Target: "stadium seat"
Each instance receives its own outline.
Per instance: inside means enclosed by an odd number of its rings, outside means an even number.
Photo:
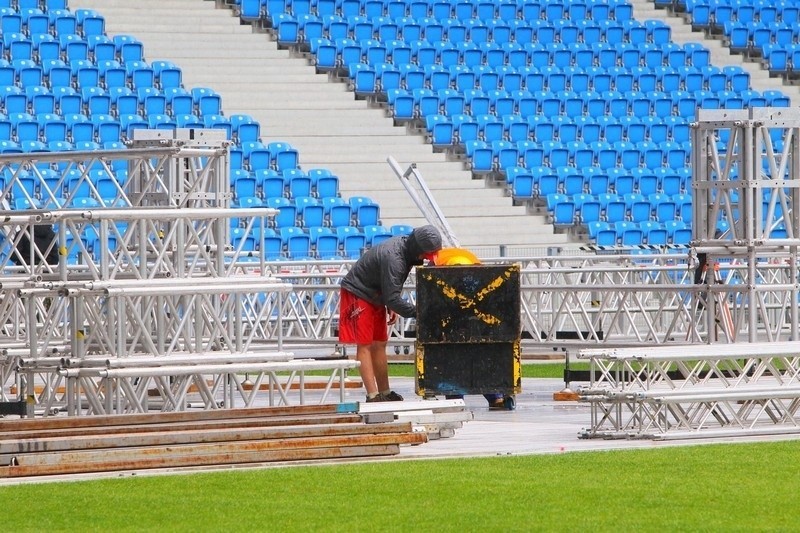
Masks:
[[[352,225],[353,219],[352,211],[350,205],[343,199],[339,197],[327,197],[322,199],[322,203],[326,213],[327,225],[334,228],[342,226],[348,226]]]
[[[339,181],[338,176],[333,175],[330,170],[319,168],[314,169],[309,169],[308,174],[312,181],[312,193],[316,198],[335,197],[339,196]]]
[[[288,258],[294,260],[307,259],[311,258],[311,240],[310,235],[303,230],[303,228],[296,226],[279,227],[279,234],[282,240]]]
[[[334,233],[332,229],[328,227],[313,227],[308,229],[311,241],[312,249],[318,259],[340,259],[338,236]]]
[[[339,240],[339,246],[343,256],[348,259],[355,259],[359,258],[366,244],[366,238],[364,234],[360,232],[358,228],[351,226],[340,226],[336,228],[336,233]]]
[[[324,225],[324,208],[318,201],[316,198],[308,196],[294,198],[295,203],[299,217],[300,225],[305,228]]]

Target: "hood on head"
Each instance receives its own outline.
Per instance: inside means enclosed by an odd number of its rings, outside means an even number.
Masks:
[[[421,254],[435,252],[442,248],[442,240],[439,232],[433,225],[426,225],[414,229],[409,238],[409,246],[413,256],[418,256]]]

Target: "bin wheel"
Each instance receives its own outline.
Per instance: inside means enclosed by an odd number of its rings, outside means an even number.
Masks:
[[[400,347],[398,346],[394,346],[394,351],[395,355],[399,355],[400,353]]]
[[[404,355],[409,355],[410,351],[409,346],[408,347],[407,345],[403,347],[403,351]]]
[[[504,396],[503,401],[504,407],[508,410],[515,410],[516,405],[515,398],[514,396]]]

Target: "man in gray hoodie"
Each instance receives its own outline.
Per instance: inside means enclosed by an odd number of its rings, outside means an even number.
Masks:
[[[360,363],[360,375],[367,392],[367,402],[388,401],[400,401],[404,398],[389,388],[386,348],[388,338],[388,326],[396,321],[397,315],[407,318],[416,318],[416,307],[402,297],[402,290],[413,266],[422,265],[425,259],[432,263],[436,254],[442,247],[441,235],[434,226],[428,225],[414,229],[409,235],[393,237],[366,251],[341,281],[339,339],[342,344],[357,344],[356,358]]]

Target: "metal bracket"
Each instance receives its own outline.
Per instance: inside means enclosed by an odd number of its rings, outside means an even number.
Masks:
[[[461,247],[458,240],[422,177],[417,169],[416,164],[411,164],[404,172],[396,160],[391,156],[386,159],[390,166],[428,222],[439,230],[445,247]]]

